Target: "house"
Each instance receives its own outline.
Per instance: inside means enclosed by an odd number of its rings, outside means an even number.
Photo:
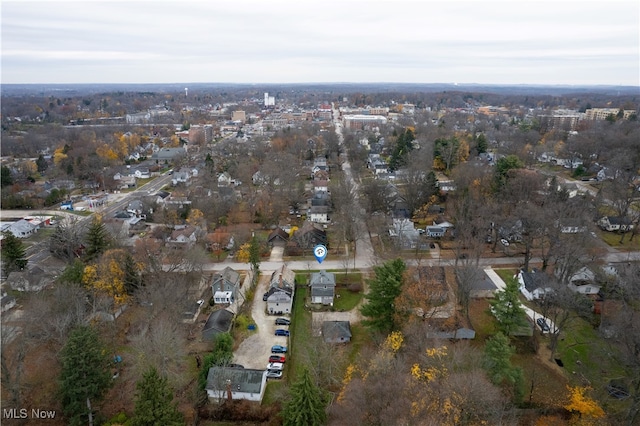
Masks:
[[[271,247],[276,246],[285,246],[289,239],[289,234],[285,231],[282,228],[278,227],[271,232],[267,238],[267,242]]]
[[[16,299],[14,296],[8,295],[3,289],[2,293],[1,302],[1,312],[5,312],[13,308],[16,304]]]
[[[445,219],[441,216],[438,216],[432,223],[433,226],[444,228],[444,229],[446,233],[447,229],[454,228],[454,225],[450,222]]]
[[[225,333],[230,331],[234,315],[233,313],[225,309],[218,309],[210,314],[203,328],[202,335],[202,339],[206,341],[213,341],[218,334]]]
[[[151,176],[150,171],[148,167],[143,167],[136,169],[133,173],[134,177],[138,179],[149,179]]]
[[[122,189],[132,188],[136,186],[136,179],[134,175],[127,174],[118,172],[113,177],[113,179],[117,188]]]
[[[393,219],[392,227],[388,231],[390,236],[398,246],[406,249],[411,248],[416,248],[417,246],[420,233],[415,227],[413,222],[408,219]]]
[[[335,274],[327,272],[323,270],[319,272],[311,274],[310,283],[310,291],[311,303],[333,306],[333,300],[334,302],[336,282]]]
[[[232,178],[228,172],[224,172],[219,175],[217,179],[217,183],[218,187],[223,187],[230,186],[232,182]]]
[[[587,228],[580,219],[565,218],[560,220],[556,221],[557,227],[559,227],[561,233],[566,234],[576,234],[580,233],[585,232]]]
[[[151,159],[161,161],[168,162],[186,155],[186,150],[181,147],[179,148],[163,148],[153,153]]]
[[[634,226],[630,219],[626,217],[615,216],[605,216],[598,220],[598,225],[604,230],[611,232],[619,231],[620,232],[626,232],[633,229]]]
[[[283,265],[282,267],[275,271],[273,273],[270,280],[269,288],[267,294],[267,312],[270,314],[288,314],[292,312],[292,307],[295,289],[295,273]]]
[[[545,294],[552,292],[553,290],[549,285],[550,276],[542,272],[527,272],[520,270],[517,276],[518,283],[520,284],[520,291],[529,301],[543,298]]]
[[[7,283],[13,290],[22,291],[40,291],[46,287],[54,283],[55,279],[54,275],[45,271],[39,267],[36,266],[28,270],[10,272],[7,278]]]
[[[469,294],[471,298],[493,298],[498,289],[494,281],[488,274],[487,270],[478,270],[477,273],[474,273],[473,278],[470,284],[470,292]],[[495,272],[490,269],[490,271],[499,279]],[[460,276],[457,275],[457,279],[460,280]],[[464,274],[464,268],[462,271]]]
[[[318,227],[310,221],[306,221],[304,225],[294,233],[287,245],[287,251],[292,254],[297,253],[303,250],[311,250],[317,245],[325,245],[328,249],[328,240],[326,232]]]
[[[192,247],[196,243],[197,237],[197,228],[193,226],[186,226],[175,229],[167,239],[167,246],[176,249],[184,249]]]
[[[329,213],[330,209],[329,206],[324,205],[318,206],[314,206],[312,205],[309,209],[308,213],[310,222],[317,223],[325,224],[330,223]]]
[[[261,402],[266,388],[266,370],[261,370],[240,368],[220,367],[210,367],[207,377],[206,388],[208,399],[214,402],[220,402],[228,399]]]
[[[434,238],[440,238],[444,236],[445,232],[445,228],[438,226],[426,226],[426,233],[427,237]]]
[[[215,304],[229,304],[233,303],[237,295],[238,290],[241,286],[240,273],[227,266],[225,269],[218,273],[212,276],[211,283],[212,292]]]
[[[173,173],[171,181],[172,182],[172,186],[175,186],[179,184],[190,185],[191,183],[191,174],[190,170],[185,168],[186,169],[181,169]]]
[[[328,181],[326,180],[314,180],[313,182],[314,188],[314,192],[320,192],[324,193],[328,192]]]
[[[601,287],[595,284],[595,274],[588,267],[583,267],[580,269],[569,278],[569,282],[568,287],[574,292],[589,296],[592,295],[597,295],[600,291]]]
[[[24,219],[19,220],[19,221],[11,223],[7,230],[11,233],[18,238],[27,238],[36,233],[38,228],[38,226],[31,222]]]
[[[323,321],[321,329],[323,340],[327,343],[349,343],[351,339],[352,335],[350,328],[350,321]]]

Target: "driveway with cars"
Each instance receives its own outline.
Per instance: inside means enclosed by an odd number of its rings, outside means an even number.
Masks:
[[[289,346],[289,338],[284,336],[275,336],[275,329],[288,329],[288,326],[279,325],[275,325],[276,316],[266,314],[266,303],[261,299],[262,294],[266,292],[270,277],[273,271],[261,271],[260,279],[256,289],[252,307],[252,316],[257,329],[256,332],[243,341],[240,345],[234,352],[234,356],[233,363],[242,364],[245,368],[258,369],[266,369],[271,353],[271,346],[276,345]]]

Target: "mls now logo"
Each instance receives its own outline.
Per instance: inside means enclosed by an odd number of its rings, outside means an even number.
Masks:
[[[8,409],[2,409],[2,417],[5,419],[25,419],[29,418],[36,419],[54,419],[56,414],[57,413],[53,410],[31,409],[30,411],[24,408],[19,409],[17,408],[12,408]]]

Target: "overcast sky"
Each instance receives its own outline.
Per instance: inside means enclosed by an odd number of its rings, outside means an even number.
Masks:
[[[255,83],[362,82],[533,84],[589,84],[640,85],[640,2],[611,0],[594,2],[574,0],[535,1],[494,1],[422,0],[408,1],[312,0],[110,1],[59,1],[1,0],[2,41],[2,83],[148,83],[215,82]]]

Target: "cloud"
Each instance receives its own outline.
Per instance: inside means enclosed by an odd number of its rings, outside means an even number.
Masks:
[[[2,61],[4,82],[175,82],[179,81],[258,82],[351,81],[480,82],[563,83],[639,84],[639,5],[637,1],[580,2],[569,0],[543,1],[393,1],[327,0],[320,2],[294,1],[120,1],[36,2],[28,1],[3,1],[2,20]],[[546,67],[538,73],[529,70],[540,66]]]

